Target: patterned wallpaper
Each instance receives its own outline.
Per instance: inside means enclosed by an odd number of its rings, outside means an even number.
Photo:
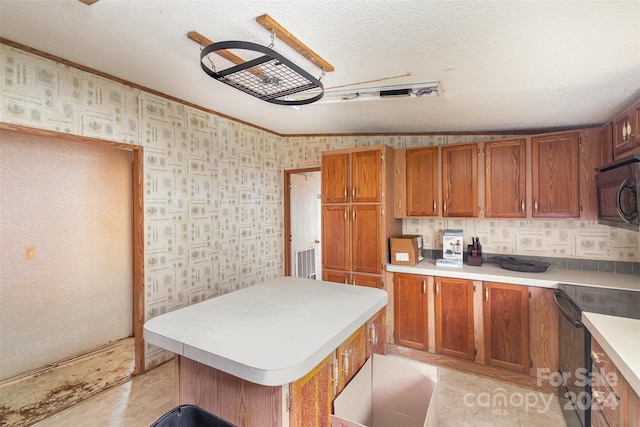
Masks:
[[[282,275],[283,269],[283,158],[282,137],[233,121],[64,65],[0,44],[1,73],[0,78],[0,121],[131,144],[144,146],[145,316],[147,320],[160,314]],[[173,357],[170,353],[148,344],[145,350],[147,368]]]
[[[497,136],[370,136],[282,137],[65,65],[1,44],[0,95],[0,121],[136,145],[144,146],[145,224],[145,317],[148,318],[281,275],[283,270],[283,170],[319,166],[321,151],[383,143],[395,148],[424,146],[502,138]],[[640,261],[640,234],[615,229],[584,221],[542,221],[436,220],[411,219],[403,222],[403,232],[424,235],[426,249],[441,249],[440,231],[447,228],[463,228],[466,235],[479,235],[486,252],[525,254],[538,254],[542,244],[546,255],[573,258],[587,257],[607,260]],[[172,354],[149,345],[146,349],[146,363],[149,368],[170,358]]]

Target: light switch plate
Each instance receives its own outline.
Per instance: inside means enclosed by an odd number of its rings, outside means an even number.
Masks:
[[[36,247],[34,246],[29,246],[31,247],[26,247],[25,252],[25,259],[28,260],[32,260],[36,258]]]

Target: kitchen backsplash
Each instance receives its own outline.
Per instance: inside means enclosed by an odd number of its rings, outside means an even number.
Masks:
[[[125,143],[144,147],[145,275],[145,318],[149,319],[159,314],[275,277],[283,274],[284,242],[283,181],[284,169],[320,167],[320,154],[324,150],[379,144],[383,143],[395,148],[445,144],[457,142],[497,139],[502,137],[477,135],[283,137],[208,112],[0,43],[0,121],[43,129]],[[426,249],[439,250],[440,234],[445,228],[462,228],[467,236],[480,236],[486,252],[552,256],[560,258],[634,262],[640,261],[640,234],[606,228],[590,222],[572,221],[415,220],[403,220],[403,232],[424,235]],[[171,357],[170,353],[148,346],[146,350],[146,366],[151,367]]]

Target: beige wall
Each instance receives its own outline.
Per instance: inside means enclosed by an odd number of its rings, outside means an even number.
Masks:
[[[0,273],[0,380],[82,352],[108,342],[132,335],[132,191],[131,152],[0,132],[0,226],[2,267]],[[35,259],[25,260],[26,247],[35,247]]]

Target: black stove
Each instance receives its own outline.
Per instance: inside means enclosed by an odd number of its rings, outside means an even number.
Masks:
[[[558,390],[558,394],[566,421],[568,427],[591,427],[591,386],[590,381],[583,382],[578,373],[587,374],[590,379],[592,369],[591,348],[591,335],[582,322],[582,312],[592,312],[601,314],[640,319],[640,290],[637,291],[564,284],[559,284],[558,289],[554,293],[554,299],[561,315],[559,321],[559,373],[562,379],[562,386]]]
[[[601,314],[640,319],[640,291],[625,290],[608,288],[563,284],[559,284],[558,288],[566,293],[573,303],[578,307],[580,311],[592,312]]]

